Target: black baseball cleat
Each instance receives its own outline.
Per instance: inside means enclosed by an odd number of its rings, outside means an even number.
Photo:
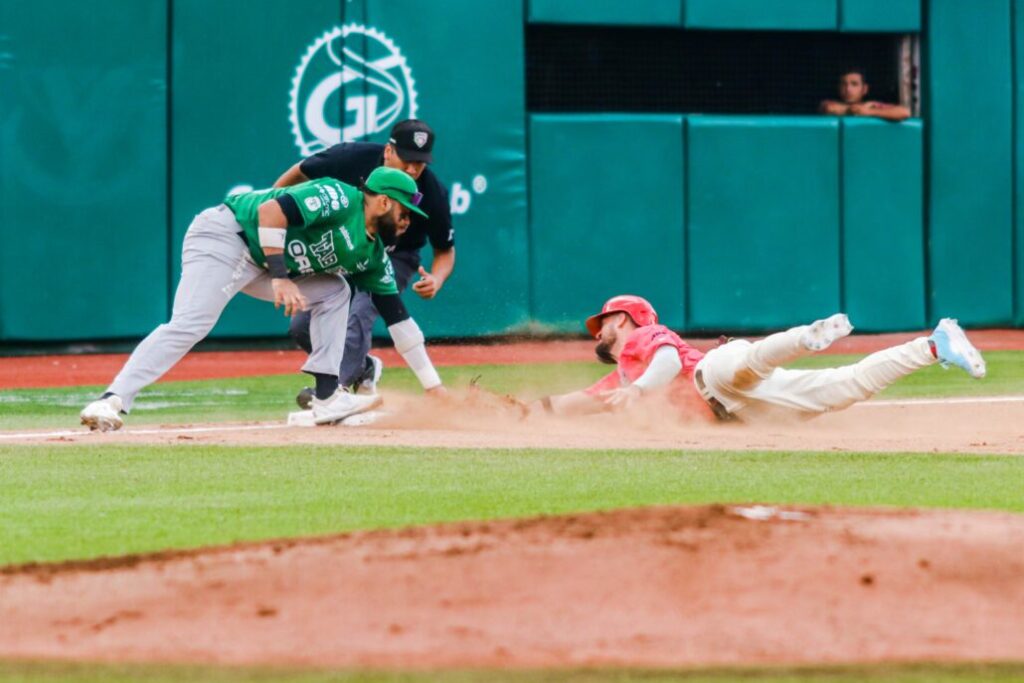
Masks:
[[[353,392],[362,395],[372,395],[377,393],[377,386],[381,378],[383,367],[383,363],[381,359],[373,355],[368,354],[366,358],[363,373],[356,382],[353,388]]]
[[[312,406],[312,401],[315,396],[315,392],[313,388],[307,387],[301,390],[297,395],[295,400],[298,406],[303,410],[310,410]]]

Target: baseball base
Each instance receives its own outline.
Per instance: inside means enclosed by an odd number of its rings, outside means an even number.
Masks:
[[[338,423],[343,426],[354,427],[370,425],[378,421],[389,414],[385,411],[372,410],[366,412],[353,415]],[[288,413],[287,422],[287,426],[304,427],[312,427],[316,426],[312,412],[312,410],[302,410]]]

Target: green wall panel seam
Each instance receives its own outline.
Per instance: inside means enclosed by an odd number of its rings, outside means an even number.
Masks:
[[[165,139],[165,164],[166,172],[165,185],[167,198],[165,212],[165,238],[166,250],[165,259],[167,264],[165,302],[165,319],[170,320],[176,288],[174,266],[174,252],[177,246],[174,242],[173,215],[173,120],[173,48],[174,32],[173,21],[175,0],[166,0],[166,62],[165,67],[166,93],[165,110],[166,114]]]
[[[538,319],[536,300],[536,290],[533,274],[535,268],[534,247],[534,210],[532,186],[533,170],[533,157],[531,144],[532,140],[532,117],[530,112],[525,106],[522,113],[524,128],[524,144],[527,156],[525,166],[526,220],[526,237],[528,247],[526,251],[527,264],[526,287],[526,314],[529,321]],[[523,0],[522,5],[524,27],[529,21],[529,8],[530,0]],[[526,65],[525,58],[520,66],[524,73],[522,82],[526,84]],[[525,42],[525,29],[523,38]]]
[[[930,128],[925,124],[922,143],[922,220],[923,238],[922,242],[924,271],[924,302],[925,324],[931,325],[933,318],[930,247],[931,237],[931,204],[932,192],[931,133]],[[923,85],[927,85],[927,80],[930,74],[932,43],[930,39],[930,1],[921,0],[921,34],[924,47],[920,52],[921,64],[919,77]],[[923,87],[920,104],[922,121],[927,121],[931,118],[932,104],[932,87]]]
[[[1022,265],[1019,261],[1019,208],[1018,191],[1019,173],[1018,146],[1019,134],[1018,127],[1019,91],[1017,61],[1017,33],[1019,29],[1016,22],[1016,2],[1011,0],[1009,4],[1010,18],[1010,66],[1011,88],[1011,146],[1014,156],[1011,166],[1011,273],[1014,324],[1020,324],[1024,307],[1020,294],[1020,269]]]
[[[683,168],[683,236],[684,291],[683,296],[684,309],[683,324],[684,330],[688,331],[691,327],[691,299],[692,269],[690,243],[690,153],[689,138],[690,116],[683,116],[682,126]]]
[[[840,312],[847,312],[845,265],[845,147],[846,121],[840,121],[837,143],[838,147],[837,153],[838,165],[837,177],[838,181],[838,196],[837,200],[838,210],[838,266],[839,288],[838,295]],[[843,0],[839,0],[840,8]]]

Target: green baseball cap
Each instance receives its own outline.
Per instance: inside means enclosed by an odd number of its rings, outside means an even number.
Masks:
[[[427,219],[427,214],[417,207],[424,197],[418,190],[415,180],[405,172],[397,169],[382,166],[375,169],[365,181],[365,188],[373,192],[387,196]]]

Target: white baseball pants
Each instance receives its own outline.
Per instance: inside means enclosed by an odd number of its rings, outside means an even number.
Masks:
[[[698,364],[696,370],[701,372],[705,390],[724,405],[728,412],[742,418],[752,417],[779,407],[810,415],[844,409],[856,402],[866,400],[906,375],[937,362],[930,350],[927,338],[923,337],[871,354],[853,365],[817,370],[791,370],[780,366],[812,354],[800,342],[806,327],[796,327],[755,342],[736,340],[710,351]]]
[[[183,243],[181,278],[175,296],[171,320],[157,328],[138,345],[107,391],[118,395],[123,401],[124,410],[128,411],[138,393],[163,375],[212,330],[229,301],[240,291],[259,299],[273,302],[271,279],[266,270],[255,264],[239,234],[242,230],[233,213],[224,205],[204,210],[192,221]],[[351,290],[343,277],[332,275],[309,275],[294,280],[309,303],[312,351],[301,370],[312,373],[337,374],[343,351]]]

